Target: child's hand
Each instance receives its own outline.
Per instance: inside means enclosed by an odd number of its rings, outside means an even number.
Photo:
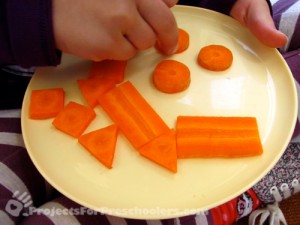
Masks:
[[[53,18],[54,34],[57,48],[64,52],[88,59],[96,61],[107,59],[125,60],[134,56],[138,50],[146,49],[153,46],[158,40],[162,47],[163,52],[167,54],[171,54],[176,50],[176,46],[178,35],[178,31],[175,19],[169,8],[176,4],[178,0],[53,0]]]
[[[236,19],[244,25],[248,27],[251,31],[261,42],[270,47],[277,48],[282,47],[287,41],[287,37],[282,33],[276,29],[266,0],[238,0],[233,7],[230,13],[232,17]]]

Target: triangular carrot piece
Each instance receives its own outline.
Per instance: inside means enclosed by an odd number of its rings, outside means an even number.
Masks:
[[[116,84],[123,82],[124,78],[125,70],[127,65],[127,61],[111,60],[102,60],[104,61],[95,62],[93,63],[88,75],[88,78],[107,79],[113,80]]]
[[[141,155],[156,163],[165,168],[175,173],[177,172],[177,155],[176,144],[175,133],[173,129],[172,130],[157,137],[141,147],[138,150]]]
[[[76,138],[78,138],[85,130],[91,122],[96,116],[96,115],[92,108],[71,101],[63,108],[55,118],[52,123],[57,129],[63,132]]]
[[[105,166],[110,169],[112,167],[115,151],[118,133],[118,129],[116,125],[111,125],[91,132],[83,135],[78,139],[79,143],[87,150],[99,161]]]
[[[81,91],[81,92],[89,105],[89,107],[90,105],[93,109],[98,103],[97,99],[103,94],[111,89],[115,87],[115,83],[113,80],[97,79],[87,79],[85,80],[77,80],[78,85]]]
[[[29,110],[29,118],[34,119],[46,119],[54,117],[61,111],[64,106],[64,97],[65,93],[63,89],[61,88],[53,88],[49,89],[32,90],[31,95]]]

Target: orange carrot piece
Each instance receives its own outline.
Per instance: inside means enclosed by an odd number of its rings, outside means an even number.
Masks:
[[[177,172],[177,155],[176,144],[175,133],[174,129],[172,129],[168,131],[168,132],[161,135],[152,140],[141,147],[138,150],[141,155],[163,167],[175,173]]]
[[[257,122],[255,117],[218,117],[184,116],[180,116],[177,118],[176,131],[176,137],[178,158],[209,157],[237,157],[254,156],[262,154],[263,150],[259,134]]]
[[[89,132],[80,136],[78,140],[81,145],[88,151],[99,161],[105,166],[110,169],[112,168],[113,161],[115,152],[118,133],[118,129],[116,125],[113,124],[103,128]]]
[[[61,88],[52,88],[50,89],[32,90],[29,109],[29,118],[34,119],[46,119],[55,117],[62,109],[64,106],[64,99],[65,93],[63,89]]]
[[[198,60],[199,65],[206,69],[214,71],[223,71],[229,68],[232,64],[233,60],[233,56],[231,50],[230,50],[224,46],[220,45],[209,45],[202,48],[201,49],[198,55],[197,62]]]
[[[93,108],[98,104],[98,100],[97,99],[103,94],[114,87],[115,87],[115,83],[113,80],[95,79],[88,79],[84,80],[77,80],[78,85],[85,99],[89,105],[90,106]]]
[[[125,70],[127,65],[127,61],[109,60],[104,60],[97,62],[93,62],[92,66],[89,71],[88,78],[93,78],[108,79],[112,80],[117,84],[123,82],[125,74]]]
[[[189,87],[191,81],[189,68],[184,64],[180,62],[173,60],[163,60],[156,66],[153,72],[152,79],[155,87],[162,92],[167,93],[177,93],[183,91]]]
[[[99,102],[102,107],[110,117],[118,126],[135,149],[137,149],[151,140],[156,137],[164,133],[169,130],[168,126],[165,123],[138,91],[132,84],[129,80],[128,82],[123,83],[117,87],[109,91],[103,95],[99,98]]]
[[[184,52],[187,48],[188,49],[190,41],[189,40],[189,34],[184,29],[180,28],[178,30],[179,34],[178,39],[178,44],[177,49],[175,53],[175,54],[178,53]]]
[[[178,36],[177,49],[175,53],[176,54],[183,52],[187,49],[188,49],[190,43],[189,34],[184,29],[180,28],[178,30]],[[156,46],[155,46],[158,51],[161,52],[162,52],[161,47],[159,42],[157,42]]]
[[[76,138],[77,138],[82,135],[82,134],[88,126],[96,116],[96,115],[92,108],[71,101],[63,108],[55,118],[52,123],[57,129],[63,132]]]

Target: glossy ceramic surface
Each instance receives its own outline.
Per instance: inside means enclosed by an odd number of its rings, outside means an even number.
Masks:
[[[170,57],[186,64],[191,70],[191,85],[186,91],[173,95],[161,93],[154,88],[151,82],[151,73],[156,64],[164,58],[153,49],[142,52],[128,63],[126,71],[126,80],[130,80],[170,127],[174,127],[177,115],[242,116],[256,116],[264,149],[263,155],[258,157],[231,159],[198,159],[178,160],[178,174],[174,174],[141,157],[121,134],[118,140],[113,169],[108,170],[79,145],[77,140],[58,131],[51,125],[52,119],[40,121],[28,119],[28,109],[31,90],[55,87],[63,87],[66,92],[66,102],[71,100],[86,104],[79,91],[76,80],[85,77],[91,64],[87,61],[66,55],[63,56],[62,64],[56,68],[40,68],[34,76],[25,95],[22,113],[22,128],[27,149],[33,162],[44,177],[56,188],[68,197],[84,206],[109,214],[131,218],[153,219],[180,216],[205,210],[225,202],[249,189],[271,169],[282,155],[291,137],[296,119],[297,105],[296,92],[292,76],[286,64],[278,52],[262,45],[244,28],[231,18],[214,12],[197,8],[178,6],[173,9],[180,28],[184,28],[190,35],[190,46],[187,51]],[[234,59],[232,67],[224,72],[210,72],[197,65],[196,58],[200,48],[210,44],[223,44],[233,51]],[[97,117],[88,128],[86,132],[108,125],[112,122],[101,108],[96,108]]]

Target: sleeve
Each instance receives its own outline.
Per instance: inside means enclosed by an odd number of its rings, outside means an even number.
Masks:
[[[221,0],[223,1],[217,0],[179,0],[179,4],[194,6],[205,8],[219,12],[224,14],[229,15],[231,10],[233,6],[237,0]],[[267,0],[268,3],[271,11],[271,5],[269,0]]]
[[[4,65],[11,64],[17,64],[25,67],[34,66],[47,66],[58,65],[60,62],[60,57],[61,53],[55,48],[55,45],[52,22],[52,0],[26,0],[22,1],[14,0],[0,0],[0,64]]]

